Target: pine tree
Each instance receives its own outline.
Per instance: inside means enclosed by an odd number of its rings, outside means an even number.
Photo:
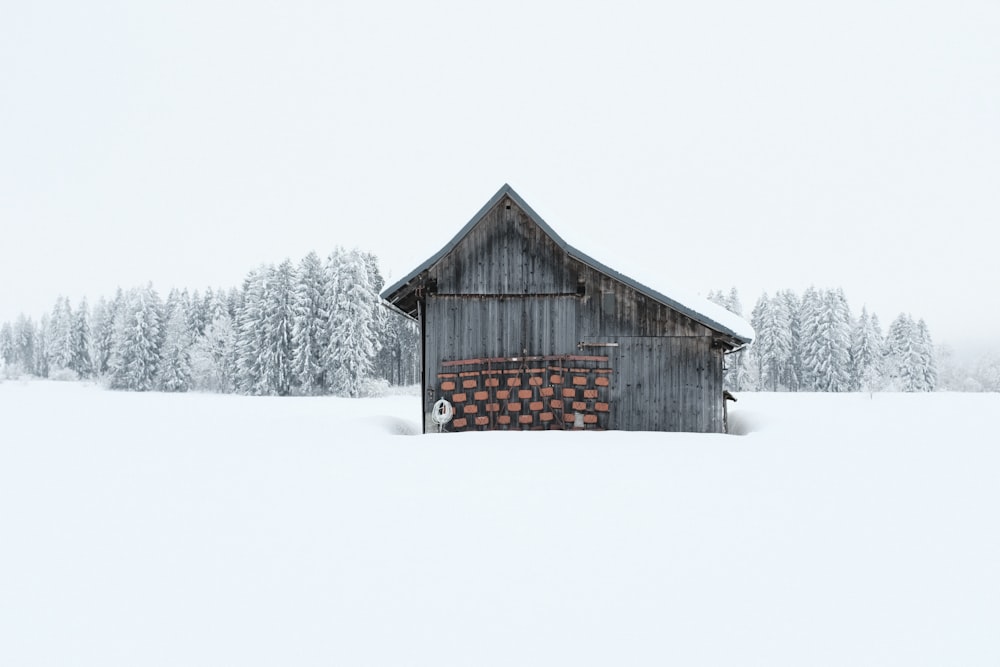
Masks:
[[[5,370],[13,367],[15,362],[15,349],[13,328],[9,322],[4,322],[0,328],[0,360],[3,364],[0,364]]]
[[[323,362],[323,355],[329,344],[329,314],[327,310],[326,283],[326,274],[319,256],[312,251],[301,262],[298,269],[293,304],[293,338],[295,345],[292,363],[292,370],[296,383],[303,394],[322,394],[326,386],[326,369]]]
[[[144,288],[130,290],[126,295],[116,317],[112,358],[110,364],[111,384],[113,388],[137,391],[148,391],[154,388],[160,357],[162,334],[160,299],[151,284]]]
[[[114,299],[110,302],[101,297],[94,308],[91,318],[91,345],[90,356],[92,364],[93,373],[102,378],[109,373],[114,344],[116,315],[122,306],[124,298],[122,290],[118,287]]]
[[[266,345],[264,336],[267,304],[265,298],[267,276],[271,268],[263,265],[256,270],[251,272],[244,281],[241,300],[236,317],[235,347],[236,365],[236,389],[241,393],[256,395],[268,394],[264,374],[265,364],[264,357]]]
[[[34,374],[36,370],[36,351],[37,335],[35,326],[30,319],[21,314],[18,318],[13,327],[14,353],[14,360],[15,372],[20,373]]]
[[[817,293],[818,301],[814,303],[810,313],[810,336],[804,340],[803,351],[803,362],[812,389],[825,392],[837,392],[850,390],[850,343],[851,321],[847,303],[842,291],[838,289]]]
[[[293,325],[293,310],[294,270],[290,260],[285,260],[277,267],[270,270],[265,290],[263,377],[266,393],[282,396],[288,395],[291,391],[293,379],[292,369],[293,349],[292,337]]]
[[[863,306],[861,314],[854,327],[852,333],[851,362],[852,366],[851,385],[853,390],[863,390],[871,393],[879,390],[883,387],[884,365],[884,343],[877,315],[869,315],[866,307]]]
[[[71,328],[73,320],[73,315],[68,298],[59,295],[48,319],[45,332],[46,344],[47,366],[50,371],[69,368],[71,354]]]
[[[764,292],[751,314],[751,321],[756,334],[753,348],[761,390],[776,391],[788,388],[781,382],[791,354],[789,314],[783,300],[779,298],[769,299]]]
[[[161,390],[171,392],[187,392],[191,387],[191,365],[190,350],[193,340],[190,329],[187,308],[183,298],[177,298],[174,302],[167,320],[163,345],[158,369],[157,384]]]
[[[908,314],[900,314],[891,324],[887,335],[886,346],[886,370],[891,389],[904,392],[922,391],[924,383],[921,354],[917,340],[916,325]]]
[[[361,253],[355,250],[344,254],[334,268],[330,284],[337,290],[336,307],[331,316],[331,337],[328,347],[328,363],[332,361],[331,383],[333,392],[338,395],[356,397],[360,395],[363,383],[371,376],[372,366],[376,351],[374,342],[376,333],[373,327],[373,304],[377,302],[377,295],[371,287],[368,269]]]
[[[917,345],[921,360],[922,382],[922,391],[933,391],[937,388],[938,380],[938,375],[935,349],[931,335],[927,326],[924,320],[920,319],[917,324]]]
[[[235,390],[236,370],[235,345],[235,331],[233,323],[227,311],[223,310],[206,326],[204,334],[196,339],[191,349],[192,382],[195,388],[209,391],[228,392]]]
[[[67,367],[74,371],[81,378],[91,376],[90,339],[90,315],[87,300],[83,299],[72,317],[69,333],[69,355]]]

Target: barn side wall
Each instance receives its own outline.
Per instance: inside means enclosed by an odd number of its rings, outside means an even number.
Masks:
[[[434,402],[441,397],[438,374],[444,361],[529,355],[591,354],[608,356],[612,370],[610,428],[629,430],[723,432],[722,349],[713,346],[713,331],[630,287],[570,258],[510,199],[502,200],[451,252],[430,269],[428,278],[436,283],[436,291],[427,294],[423,305],[425,430],[436,429],[429,417]],[[582,341],[598,346],[577,348]]]

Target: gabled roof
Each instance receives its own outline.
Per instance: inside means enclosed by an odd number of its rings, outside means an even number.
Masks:
[[[594,259],[565,242],[516,192],[509,184],[504,184],[497,192],[444,247],[403,278],[382,292],[382,298],[394,305],[410,292],[409,287],[415,288],[419,277],[452,251],[473,228],[496,206],[507,196],[569,256],[593,269],[629,286],[647,297],[679,312],[720,333],[726,334],[744,343],[750,343],[754,337],[754,331],[745,320],[718,305],[699,297],[684,296],[683,302],[659,292],[636,281]]]

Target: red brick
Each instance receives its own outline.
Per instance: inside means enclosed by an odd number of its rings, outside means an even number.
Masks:
[[[562,391],[562,396],[565,398],[574,398],[576,395],[576,390],[569,388],[564,388]]]
[[[507,379],[507,387],[517,387],[521,386],[521,379],[518,377],[511,377]]]
[[[498,390],[496,393],[496,398],[499,400],[507,400],[510,396],[510,391],[506,390]]]
[[[597,402],[595,405],[595,410],[599,412],[609,412],[610,408],[609,403]]]
[[[475,417],[475,424],[478,426],[484,426],[489,424],[489,418],[485,416]]]
[[[528,381],[529,385],[534,386],[539,386],[543,384],[543,378],[538,376],[531,376]]]
[[[558,410],[563,410],[563,401],[560,399],[552,399],[549,403],[551,409]]]
[[[511,417],[508,415],[498,415],[497,420],[498,424],[507,425],[511,423]]]
[[[466,371],[468,372],[463,372],[459,373],[460,378],[461,377],[477,377],[481,374],[480,373],[479,371]]]
[[[486,401],[489,397],[489,393],[485,391],[479,391],[474,393],[474,400],[479,401]]]
[[[543,397],[550,397],[554,395],[554,389],[551,387],[544,387],[539,390],[539,394]]]
[[[565,381],[561,375],[555,375],[555,374],[550,376],[549,380],[550,384],[561,384]]]
[[[498,412],[500,407],[498,403],[489,403],[487,404],[486,404],[485,408],[487,412]]]
[[[587,384],[587,380],[586,376],[575,375],[572,379],[572,384],[578,386]]]
[[[440,373],[436,376],[440,379],[454,378],[458,376],[454,373]]]
[[[474,404],[464,406],[463,410],[465,414],[474,414],[478,412],[478,406]]]
[[[599,386],[609,386],[610,382],[607,377],[597,377],[595,380],[595,384]]]
[[[575,418],[573,414],[571,413],[566,413],[564,416],[564,421],[570,423],[574,422]]]
[[[574,401],[572,404],[572,409],[575,411],[585,411],[587,408],[587,403],[579,401]]]
[[[545,407],[542,402],[530,402],[529,405],[529,410],[533,411],[537,411],[541,410]]]
[[[589,399],[597,399],[599,394],[598,390],[592,389],[584,390],[584,398]]]
[[[467,425],[467,419],[463,418],[459,418],[453,420],[452,424],[454,428],[465,428]]]
[[[527,369],[527,373],[532,374],[539,374],[544,373],[545,369],[541,368],[529,368],[531,369]]]
[[[472,379],[467,379],[462,381],[462,387],[465,389],[476,388],[478,385],[478,380]]]
[[[452,403],[461,403],[467,401],[467,395],[464,393],[456,393],[452,395]]]
[[[533,397],[533,391],[529,389],[530,390],[518,390],[518,398],[523,399],[528,399]]]
[[[539,419],[543,422],[549,422],[553,420],[554,416],[552,412],[543,412],[539,414]]]
[[[449,381],[441,382],[440,389],[442,392],[449,391],[453,391],[456,387],[455,382]]]
[[[584,415],[583,420],[585,424],[594,424],[598,423],[598,419],[597,415],[590,414]]]
[[[529,424],[533,422],[533,415],[527,414],[519,416],[518,420],[520,424]]]
[[[486,387],[499,387],[499,380],[496,378],[487,378],[484,383]]]
[[[519,412],[522,408],[522,404],[518,402],[512,402],[507,404],[507,410],[510,412]]]

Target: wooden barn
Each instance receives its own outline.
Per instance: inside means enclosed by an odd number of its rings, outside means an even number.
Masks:
[[[511,429],[605,429],[720,433],[727,429],[723,379],[726,354],[749,343],[754,333],[742,319],[707,301],[687,298],[684,303],[636,282],[568,245],[508,185],[504,185],[446,246],[382,294],[385,300],[419,321],[421,338],[424,432]]]

